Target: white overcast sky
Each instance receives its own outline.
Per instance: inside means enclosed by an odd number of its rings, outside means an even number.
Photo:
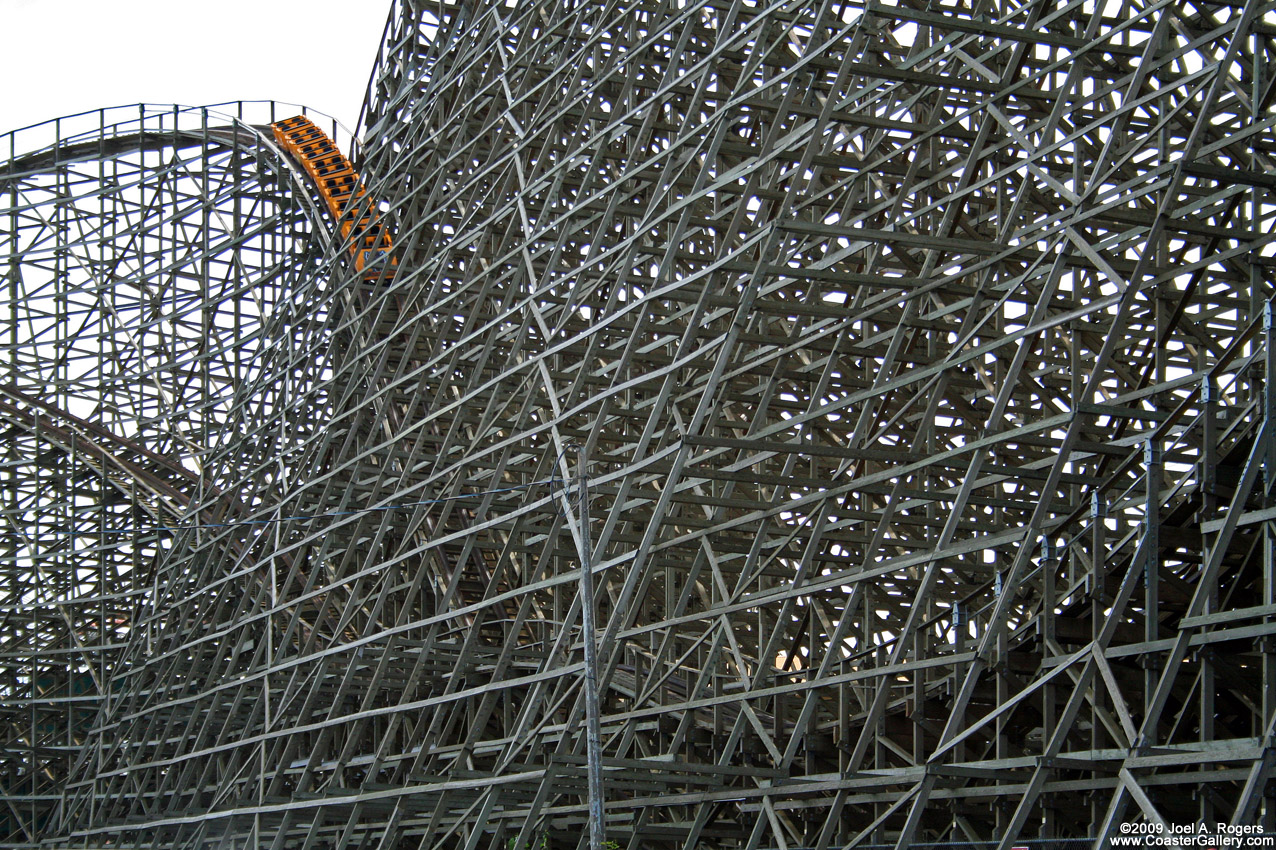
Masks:
[[[303,104],[334,116],[353,130],[390,6],[390,0],[211,0],[0,0],[0,133],[42,121],[90,109],[143,102],[197,106],[231,100],[274,100]]]

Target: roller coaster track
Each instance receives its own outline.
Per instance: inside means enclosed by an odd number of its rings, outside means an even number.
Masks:
[[[273,393],[260,368],[242,355],[258,346],[269,323],[286,317],[279,294],[297,298],[299,274],[331,252],[332,237],[304,176],[286,165],[265,121],[242,120],[262,105],[232,105],[231,113],[138,106],[75,116],[2,139],[14,151],[30,136],[42,140],[0,166],[0,249],[5,252],[4,380],[0,384],[3,520],[0,568],[8,576],[0,602],[0,646],[7,678],[0,682],[0,759],[6,808],[0,810],[0,841],[34,842],[47,827],[52,804],[68,780],[95,708],[107,698],[116,660],[127,645],[159,629],[144,603],[167,580],[158,564],[178,539],[222,534],[228,564],[240,564],[248,594],[271,585],[258,542],[234,523],[262,519],[262,507],[238,481],[219,472],[218,447],[237,425],[236,404]],[[59,671],[48,664],[53,656],[68,660]]]

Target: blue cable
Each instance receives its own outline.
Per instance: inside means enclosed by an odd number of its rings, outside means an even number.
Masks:
[[[64,535],[127,534],[154,532],[210,529],[257,525],[267,525],[290,521],[345,517],[367,513],[401,510],[465,499],[481,498],[486,496],[519,491],[546,484],[563,484],[563,480],[556,476],[552,478],[531,482],[527,484],[435,499],[365,508],[355,510],[330,512],[319,514],[295,515],[266,519],[250,520],[222,523],[198,523],[169,526],[157,526],[125,528],[40,532],[36,536],[47,533]]]

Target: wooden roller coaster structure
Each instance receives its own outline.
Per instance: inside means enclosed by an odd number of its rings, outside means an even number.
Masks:
[[[1103,849],[1138,821],[1141,835],[1188,823],[1276,831],[1276,0],[898,0],[627,0],[623,2],[394,0],[350,157],[316,113],[269,105],[220,117],[196,110],[107,110],[9,136],[0,174],[0,256],[7,256],[0,341],[0,847],[327,850],[585,850],[592,820],[586,721],[596,697],[605,836],[625,850]]]

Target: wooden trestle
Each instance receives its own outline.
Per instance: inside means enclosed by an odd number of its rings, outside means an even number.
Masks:
[[[607,836],[625,850],[1101,847],[1128,822],[1276,827],[1276,286],[1276,0],[898,0],[620,0],[616,2],[395,0],[361,120],[358,171],[309,125],[264,106],[226,117],[168,110],[109,112],[53,145],[40,133],[14,135],[0,169],[0,242],[7,266],[0,571],[0,823],[10,847],[574,849],[586,840],[583,642],[597,638]],[[588,456],[590,534],[564,505],[574,443]],[[599,635],[583,635],[577,571],[591,539]]]

